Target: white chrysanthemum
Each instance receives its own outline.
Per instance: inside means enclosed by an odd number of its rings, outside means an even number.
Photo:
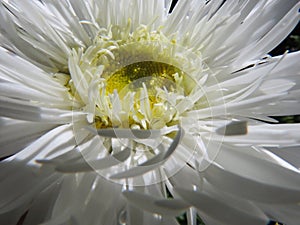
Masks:
[[[278,125],[270,116],[291,115],[299,113],[300,81],[299,52],[272,58],[266,54],[283,40],[299,21],[299,0],[226,0],[180,0],[173,12],[169,13],[171,0],[1,0],[0,11],[0,122],[1,126],[0,177],[0,224],[16,225],[22,216],[23,225],[46,224],[114,225],[119,224],[137,225],[178,224],[175,217],[186,212],[188,224],[195,225],[197,213],[207,225],[237,224],[263,225],[272,220],[294,225],[299,224],[300,196],[300,128],[299,124]]]

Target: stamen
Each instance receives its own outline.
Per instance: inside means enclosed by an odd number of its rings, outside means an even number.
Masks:
[[[179,93],[183,96],[185,91],[180,85],[183,79],[186,75],[182,70],[172,65],[166,63],[153,61],[143,61],[127,65],[110,75],[104,72],[103,76],[105,85],[105,90],[106,96],[109,96],[110,102],[106,103],[106,108],[110,108],[111,115],[95,116],[96,129],[110,128],[108,127],[126,128],[128,127],[140,129],[159,129],[163,127],[172,120],[177,110],[169,110],[176,105],[172,105],[165,97],[166,94],[173,93]],[[130,92],[132,97],[129,107],[121,104],[124,102],[128,102],[128,99]],[[98,92],[103,95],[103,88]],[[178,123],[173,121],[173,125]]]
[[[202,69],[201,61],[195,66],[191,59],[198,57],[179,48],[174,40],[170,40],[161,32],[151,32],[147,26],[141,26],[131,33],[130,22],[127,27],[123,29],[117,26],[113,26],[108,30],[101,30],[95,38],[93,45],[86,49],[78,49],[78,52],[74,51],[70,61],[72,76],[68,85],[71,90],[71,94],[83,103],[84,110],[88,112],[87,122],[94,125],[99,130],[110,128],[125,129],[148,130],[158,130],[169,126],[178,125],[179,121],[179,116],[182,112],[178,110],[178,103],[188,96],[193,94],[197,85],[197,78],[195,74],[199,74]],[[88,88],[88,92],[84,91]]]

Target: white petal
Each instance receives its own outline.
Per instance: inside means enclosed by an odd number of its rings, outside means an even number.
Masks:
[[[41,106],[46,106],[56,108],[64,109],[68,109],[72,107],[75,103],[74,101],[74,104],[69,100],[65,98],[58,98],[56,95],[55,97],[35,89],[29,88],[25,86],[8,82],[2,83],[1,81],[0,86],[1,92],[1,96],[5,96],[5,97],[21,99],[27,101],[33,101],[37,102]]]
[[[157,214],[153,214],[146,211],[143,211],[142,209],[129,204],[127,207],[126,216],[127,214],[127,223],[131,225],[141,225],[141,223],[144,225],[179,225],[179,224],[174,217],[166,216],[162,216]]]
[[[291,146],[289,147],[275,148],[277,147],[270,148],[272,147],[267,148],[268,150],[294,166],[299,169],[300,169],[300,146]]]
[[[55,157],[56,155],[60,155],[71,150],[75,148],[76,143],[73,134],[72,127],[69,125],[64,125],[57,127],[42,136],[30,145],[9,159],[13,161],[11,162],[18,161],[25,163],[29,163],[35,166],[37,165],[36,160],[46,157]]]
[[[67,89],[60,84],[60,83],[53,78],[53,74],[47,73],[31,63],[24,59],[0,47],[0,78],[11,82],[16,83],[31,89],[50,95],[51,97],[55,97],[59,98],[64,99],[67,93]]]
[[[215,69],[218,68],[229,67],[230,72],[249,65],[253,59],[257,60],[266,54],[285,38],[298,22],[299,18],[298,10],[299,6],[297,0],[290,1],[286,4],[280,0],[272,1],[226,1],[225,3],[221,1],[211,1],[207,4],[203,1],[197,1],[195,0],[188,3],[178,3],[173,12],[166,22],[165,29],[167,34],[178,33],[179,37],[179,41],[183,46],[188,44],[200,51],[210,67]]]
[[[37,170],[36,168],[30,168],[30,167],[20,163],[22,165],[15,165],[18,163],[10,163],[9,165],[15,169],[19,168],[22,172],[18,171],[18,173],[10,173],[10,179],[3,179],[1,182],[1,189],[0,214],[8,212],[13,210],[23,205],[27,205],[34,199],[35,195],[56,181],[60,177],[56,175],[53,175],[51,171],[46,171],[40,176],[36,176]],[[2,173],[6,172],[6,168],[2,168]]]
[[[53,168],[46,167],[38,168],[35,162],[35,157],[42,157],[50,152],[54,152],[58,149],[62,152],[69,147],[64,146],[68,139],[68,130],[70,130],[70,126],[61,126],[49,132],[15,155],[1,162],[0,163],[1,172],[0,177],[1,182],[0,189],[0,209],[1,213],[8,212],[28,203],[31,202],[35,195],[46,188],[52,183],[55,183],[60,177],[60,175],[53,173]],[[10,173],[10,177],[6,175]],[[70,147],[74,147],[74,145]]]
[[[125,208],[125,202],[121,195],[121,185],[108,181],[100,176],[96,173],[84,173],[86,174],[70,175],[64,176],[61,190],[53,210],[52,217],[53,221],[57,218],[64,217],[70,218],[80,224],[98,225],[100,220],[104,224],[117,224],[119,215]]]
[[[46,132],[54,127],[53,125],[49,124],[43,124],[30,122],[18,121],[10,120],[1,118],[0,121],[1,128],[0,133],[0,145],[1,147],[0,158],[12,155],[16,153],[24,148],[37,138],[41,136]]]
[[[238,102],[229,103],[224,106],[224,105],[213,106],[209,108],[206,108],[198,110],[194,110],[186,113],[187,116],[196,118],[201,119],[220,116],[223,115],[229,114],[238,115],[258,105],[262,105],[267,103],[284,95],[282,94],[273,94],[271,95],[265,96],[261,96],[249,98]]]
[[[237,202],[230,204],[227,203],[217,199],[212,196],[208,195],[207,193],[203,193],[195,191],[191,191],[177,188],[176,190],[184,200],[191,204],[197,208],[201,211],[217,220],[225,223],[234,225],[234,224],[238,225],[242,223],[251,225],[258,224],[265,225],[268,221],[267,217],[264,217],[259,214],[255,214],[255,210],[251,210],[254,208],[251,204],[246,204],[246,201],[242,204],[237,204]]]
[[[159,200],[159,199],[152,196],[143,194],[138,192],[130,191],[126,191],[122,193],[126,198],[128,200],[133,204],[136,206],[153,213],[162,214],[173,215],[177,215],[181,213],[187,208],[188,208],[188,205],[179,200],[171,199],[173,200]]]
[[[131,150],[130,148],[126,148],[126,149],[120,152],[114,154],[97,160],[89,161],[83,160],[83,162],[79,163],[78,162],[72,163],[66,163],[58,165],[56,168],[57,171],[66,173],[75,172],[83,172],[97,170],[108,168],[121,163],[125,161],[130,156]]]
[[[271,1],[266,7],[265,14],[266,18],[271,18],[267,16],[275,13],[277,22],[273,21],[274,26],[266,32],[263,37],[259,39],[256,43],[249,46],[239,57],[236,61],[236,66],[243,61],[245,61],[245,56],[249,59],[255,59],[269,52],[279,44],[293,29],[299,21],[299,11],[300,3],[297,1],[290,1],[289,4],[283,4],[282,1]]]
[[[295,225],[299,223],[300,216],[299,213],[300,208],[299,204],[295,205],[273,205],[260,204],[260,206],[273,220],[274,221],[279,221],[284,224],[291,225]]]
[[[242,135],[247,134],[247,122],[245,121],[234,121],[230,123],[223,127],[218,128],[216,131],[218,134],[227,136],[234,135]]]
[[[16,1],[4,1],[5,7],[1,4],[0,11],[0,15],[1,21],[6,21],[0,24],[4,35],[11,43],[10,47],[18,54],[27,58],[35,64],[50,70],[65,70],[66,68],[68,55],[72,47],[84,46],[84,43],[89,43],[89,40],[77,17],[73,14],[69,4],[63,2],[55,3],[55,7],[53,7],[54,4],[50,2],[45,3],[31,1],[27,3]]]
[[[265,171],[259,170],[256,171],[257,173],[264,172],[265,177],[272,178],[273,181],[277,181],[277,185],[271,183],[267,183],[267,180],[258,180],[257,177],[259,175],[253,175],[252,178],[248,178],[242,175],[225,170],[212,164],[205,171],[205,177],[210,183],[226,192],[248,199],[253,200],[260,202],[273,203],[289,203],[298,202],[300,198],[300,190],[297,188],[300,186],[285,183],[278,181],[279,176],[278,169],[267,173]],[[294,181],[293,179],[298,179],[299,175],[290,172],[290,175],[287,173],[281,176],[287,176],[283,178],[290,183]],[[255,165],[252,165],[254,170]],[[245,173],[247,171],[244,169]]]
[[[55,183],[42,192],[35,196],[35,198],[32,204],[29,209],[23,224],[26,225],[39,224],[45,221],[50,218],[52,210],[52,208],[59,193],[60,189],[60,185],[59,183]]]
[[[235,145],[243,144],[244,145],[251,145],[256,144],[262,146],[285,146],[294,145],[300,142],[300,138],[297,133],[300,129],[299,124],[282,124],[278,125],[274,124],[275,125],[265,124],[260,124],[256,125],[249,125],[247,129],[241,130],[248,132],[243,135],[239,135],[239,133],[234,133],[232,132],[233,136],[230,136],[223,132],[222,128],[217,129],[217,131],[220,135],[218,136],[210,137],[210,140],[213,140],[228,143]],[[243,129],[241,128],[237,127],[237,129]]]
[[[183,135],[183,131],[181,127],[178,127],[179,129],[175,137],[171,143],[167,151],[162,151],[158,154],[145,162],[138,165],[122,172],[117,173],[112,175],[110,178],[113,179],[120,179],[138,176],[155,169],[158,169],[160,165],[162,165],[172,154],[176,149]]]
[[[2,97],[0,95],[0,116],[21,120],[37,122],[43,122],[48,123],[61,124],[73,122],[80,118],[84,120],[85,114],[80,112],[79,113],[70,111],[40,107],[37,106],[32,103],[27,101],[17,100],[12,98]]]
[[[157,138],[161,136],[161,131],[159,130],[145,130],[125,129],[119,129],[115,128],[117,129],[100,129],[96,131],[98,135],[105,137],[115,138],[119,138],[138,139],[153,139]],[[89,129],[93,132],[95,130]]]
[[[0,221],[5,223],[5,225],[14,225],[18,224],[20,218],[23,216],[27,209],[27,205],[25,205],[15,210],[11,211],[7,213],[0,214]]]

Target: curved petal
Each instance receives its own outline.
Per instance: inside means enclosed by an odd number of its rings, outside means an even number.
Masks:
[[[110,178],[115,179],[121,179],[133,177],[144,174],[145,173],[156,169],[161,165],[166,162],[167,159],[171,156],[178,146],[183,135],[183,130],[179,125],[178,130],[178,131],[176,135],[167,150],[168,151],[161,151],[160,153],[156,155],[152,158],[136,166],[122,172],[117,173],[112,175]]]
[[[1,1],[0,10],[1,29],[8,46],[4,47],[11,49],[21,56],[46,69],[51,70],[63,71],[67,70],[67,60],[72,48],[86,47],[91,44],[98,31],[102,28],[108,29],[112,24],[115,25],[126,26],[130,18],[134,28],[141,24],[150,25],[154,23],[156,28],[161,25],[162,21],[168,12],[170,1],[148,0],[142,0],[106,1],[81,1],[77,0],[73,1],[55,1],[51,0],[39,1],[13,1]]]
[[[168,216],[163,216],[156,214],[150,213],[146,211],[143,211],[142,209],[129,204],[126,208],[125,218],[124,219],[120,221],[120,224],[124,223],[125,219],[128,224],[133,225],[141,225],[141,223],[144,225],[179,225],[175,218]]]
[[[25,59],[14,54],[0,47],[0,77],[3,81],[2,86],[8,83],[10,84],[12,83],[21,88],[33,89],[36,93],[40,93],[39,95],[47,94],[50,102],[54,98],[67,100],[66,96],[68,91],[64,86],[64,84],[61,84],[58,79],[54,79],[53,75],[44,71],[35,65],[29,62]],[[3,91],[3,94],[12,94],[10,90]]]
[[[35,198],[30,206],[30,207],[24,221],[23,225],[26,225],[39,224],[47,220],[51,217],[52,209],[54,205],[56,199],[60,191],[60,183],[58,182],[53,184],[45,190],[35,196]]]
[[[229,80],[227,76],[219,77],[220,81],[223,79],[225,80],[218,84],[227,91],[224,92],[224,97],[228,103],[230,109],[230,102],[239,100],[241,103],[251,96],[259,95],[264,96],[270,96],[274,94],[283,94],[271,100],[266,104],[257,104],[256,106],[249,108],[244,108],[237,110],[236,114],[240,113],[252,115],[269,115],[274,116],[298,114],[300,109],[299,102],[299,90],[300,67],[298,61],[300,56],[300,52],[294,52],[286,55],[272,58],[265,61],[261,64],[245,70],[232,74]],[[243,99],[240,99],[240,94],[237,95],[238,91],[256,82],[259,82],[258,86],[254,89],[250,95]],[[231,94],[232,98],[228,98]],[[232,95],[236,92],[235,96]],[[217,87],[211,87],[212,89]]]
[[[250,204],[245,202],[242,204],[237,204],[237,202],[233,202],[229,205],[227,202],[223,202],[205,193],[200,192],[181,189],[175,188],[176,192],[187,202],[191,204],[196,207],[199,211],[203,212],[217,220],[222,222],[226,224],[238,225],[242,223],[250,225],[257,224],[265,225],[268,221],[267,217],[260,214],[255,213],[256,209]]]
[[[108,168],[123,162],[129,158],[131,152],[131,148],[127,148],[119,152],[114,154],[97,160],[89,161],[84,160],[81,162],[59,164],[55,169],[59,172],[67,173],[84,172],[103,169]]]
[[[57,224],[59,220],[71,220],[73,224],[81,224],[98,225],[100,220],[104,224],[118,224],[119,216],[125,208],[125,202],[121,195],[121,185],[107,181],[96,173],[90,172],[92,173],[76,174],[72,174],[64,175],[63,178],[59,195],[58,195],[53,208],[51,218],[47,224]]]
[[[181,214],[184,211],[189,207],[189,205],[180,200],[176,199],[172,199],[166,200],[156,198],[152,196],[133,191],[124,191],[123,194],[126,198],[129,201],[136,206],[148,211],[154,213],[165,215],[172,215],[172,216]]]
[[[224,73],[224,67],[229,68],[229,73],[249,65],[262,57],[279,44],[297,24],[299,20],[299,15],[298,11],[300,3],[296,0],[289,1],[288,4],[280,0],[248,1],[210,1],[206,4],[205,1],[179,2],[165,24],[167,34],[176,33],[178,30],[179,42],[184,46],[187,44],[200,51],[205,59],[208,65],[215,70],[221,67]]]
[[[56,173],[53,173],[53,169],[48,167],[43,167],[39,168],[35,162],[35,157],[42,157],[50,152],[54,152],[58,149],[62,152],[68,149],[64,144],[63,140],[67,141],[71,137],[73,140],[73,136],[67,131],[71,130],[69,125],[67,126],[62,126],[54,129],[41,137],[26,148],[15,155],[5,160],[0,162],[1,171],[0,176],[1,181],[0,184],[0,209],[1,213],[9,212],[23,205],[26,205],[31,202],[35,195],[57,181],[62,176]],[[8,173],[11,176],[7,176]]]
[[[273,221],[279,221],[284,224],[291,225],[295,225],[299,223],[300,216],[299,214],[300,208],[299,204],[291,205],[271,205],[262,204],[258,205],[273,219]]]
[[[266,149],[286,161],[300,170],[300,146],[291,146],[289,147],[285,147],[279,148],[273,147],[267,147]]]
[[[44,134],[51,129],[55,127],[53,124],[46,124],[30,122],[12,120],[4,118],[0,118],[0,124],[1,128],[0,133],[0,143],[1,149],[0,154],[0,158],[10,156],[20,151],[26,147],[32,142],[36,139]]]
[[[228,143],[236,146],[241,144],[245,146],[254,146],[252,145],[267,146],[274,147],[295,145],[300,143],[300,138],[297,133],[300,129],[300,124],[259,124],[255,125],[248,125],[247,133],[243,135],[238,135],[242,133],[235,134],[231,136],[225,133],[220,133],[220,135],[210,138],[210,140],[219,141],[219,142]],[[240,131],[238,126],[234,132]],[[221,132],[218,129],[217,132]]]
[[[211,164],[205,172],[205,178],[213,185],[221,189],[226,192],[251,200],[268,203],[294,203],[299,201],[300,197],[300,191],[297,186],[288,186],[284,183],[281,184],[281,186],[277,185],[273,185],[262,181],[253,180],[257,177],[253,177],[253,179],[242,176],[223,169],[215,165]],[[278,173],[274,178],[275,174],[272,175],[274,179],[278,178]]]
[[[79,22],[78,18],[72,15],[68,4],[64,1],[53,1],[45,3],[38,1],[1,1],[0,11],[1,25],[2,33],[9,41],[10,45],[5,47],[10,48],[21,56],[28,59],[35,64],[53,71],[54,69],[62,71],[66,69],[68,55],[72,47],[84,46],[84,43],[89,42],[88,40],[80,40],[85,35],[78,36],[76,35],[86,33]],[[73,20],[71,24],[68,24],[69,20]],[[52,7],[55,2],[56,7]],[[26,32],[21,32],[22,30]]]

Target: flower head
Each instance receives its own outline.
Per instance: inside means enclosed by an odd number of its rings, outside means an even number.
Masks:
[[[207,224],[267,224],[270,220],[293,224],[298,223],[300,195],[299,124],[278,125],[272,116],[299,114],[299,52],[272,57],[267,54],[281,42],[299,21],[299,0],[233,1],[201,0],[179,1],[170,14],[171,0],[60,0],[1,0],[0,11],[0,98],[1,150],[0,221],[6,224],[49,224],[168,224],[177,224],[175,217],[186,212],[188,224],[196,224],[197,214]]]

